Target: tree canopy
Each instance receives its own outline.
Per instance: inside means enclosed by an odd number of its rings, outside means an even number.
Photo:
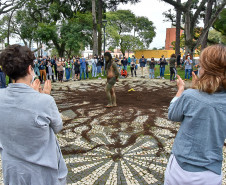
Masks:
[[[153,25],[152,21],[148,20],[148,18],[144,17],[137,17],[129,10],[119,10],[117,11],[107,12],[106,15],[108,21],[107,28],[108,44],[110,48],[114,48],[119,46],[124,56],[125,54],[125,50],[130,51],[132,50],[148,48],[150,44],[155,36],[155,28]]]
[[[92,32],[93,27],[91,10],[92,10],[92,1],[76,0],[12,0],[10,1],[6,0],[0,2],[0,14],[2,18],[0,22],[0,39],[3,39],[11,37],[19,37],[28,47],[32,47],[32,43],[36,42],[40,46],[44,43],[50,48],[54,49],[58,52],[59,56],[77,54],[87,46],[92,44],[93,37]],[[100,36],[101,34],[101,24],[102,18],[106,11],[106,9],[115,10],[120,3],[136,3],[141,0],[96,0],[98,5],[102,3],[101,9],[104,11],[96,11],[97,15],[101,13],[101,15],[98,19],[98,30]],[[147,35],[143,34],[142,38],[146,39]]]
[[[183,15],[183,20],[185,25],[183,29],[184,29],[185,37],[185,46],[186,52],[188,52],[193,53],[200,45],[206,37],[210,28],[214,23],[225,6],[226,5],[226,1],[206,0],[199,1],[197,0],[187,0],[186,2],[182,3],[172,0],[163,0],[163,1],[172,5],[177,10],[178,10],[182,11]],[[195,28],[196,28],[198,24],[200,19],[203,19],[204,23],[204,27],[201,32],[199,37],[195,40]],[[169,13],[165,13],[165,14],[170,21],[175,22],[175,16],[170,13],[172,12],[167,12]]]
[[[215,29],[220,32],[223,33],[221,34],[226,36],[226,9],[224,9],[220,14],[218,19],[216,21],[213,26],[214,28]]]

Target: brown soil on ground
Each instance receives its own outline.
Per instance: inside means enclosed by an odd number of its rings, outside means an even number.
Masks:
[[[142,91],[136,91],[127,92],[130,88],[127,83],[123,83],[124,87],[122,88],[116,89],[117,103],[118,107],[108,108],[104,109],[105,105],[107,105],[107,101],[106,96],[104,90],[104,86],[96,87],[98,86],[92,86],[86,91],[73,91],[69,88],[63,92],[66,99],[57,101],[57,104],[80,104],[69,108],[77,114],[77,117],[85,117],[89,119],[80,124],[65,129],[61,132],[64,132],[69,129],[72,133],[75,128],[85,124],[88,128],[86,130],[82,131],[81,135],[86,141],[93,142],[89,135],[89,133],[92,129],[91,121],[95,119],[99,120],[98,124],[105,127],[111,127],[117,130],[111,133],[111,137],[116,142],[114,142],[104,146],[110,149],[114,148],[118,150],[118,154],[112,157],[113,160],[120,158],[120,150],[130,145],[134,144],[139,136],[146,135],[152,136],[157,142],[159,150],[157,154],[158,156],[163,150],[163,145],[161,141],[153,134],[152,129],[156,127],[156,128],[160,128],[160,126],[155,125],[155,119],[158,117],[162,117],[166,118],[167,109],[171,101],[175,94],[176,88],[174,87],[168,86],[160,88],[158,87],[154,87],[149,90],[141,82]],[[89,150],[84,150],[74,149],[68,146],[62,147],[62,151],[64,155],[71,154],[85,153],[95,148],[103,146],[100,144]],[[141,129],[138,131],[130,124],[139,116],[147,116],[148,114],[148,119],[140,125]],[[123,143],[119,136],[119,132],[128,132],[132,134],[130,136],[124,144]],[[89,116],[89,112],[98,109],[103,109],[105,110],[97,115]],[[126,130],[122,131],[121,122],[128,124]],[[99,118],[110,114],[111,119],[99,119]],[[65,126],[71,123],[74,120],[67,120],[64,124]],[[166,128],[175,134],[176,131],[174,129]],[[60,112],[69,109],[67,108],[60,108]],[[83,109],[84,111],[82,114],[78,109]],[[90,104],[83,104],[84,101]],[[98,91],[101,87],[102,91]]]

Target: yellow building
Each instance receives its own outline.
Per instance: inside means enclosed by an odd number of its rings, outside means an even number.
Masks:
[[[145,58],[150,58],[154,57],[155,58],[161,58],[163,54],[165,58],[170,58],[171,55],[175,53],[175,50],[138,50],[136,51],[135,52],[135,57],[139,59],[140,58],[141,58],[143,54]],[[200,55],[195,54],[194,57],[198,57]],[[184,54],[181,50],[181,56],[185,55]]]
[[[173,50],[139,50],[135,51],[135,57],[137,58],[141,58],[143,54],[145,58],[153,58],[151,57],[157,58],[161,58],[163,54],[165,58],[170,58],[171,55],[175,53],[175,51]],[[183,52],[182,55],[183,57]]]

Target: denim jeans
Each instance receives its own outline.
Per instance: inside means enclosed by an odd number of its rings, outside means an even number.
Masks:
[[[160,67],[160,77],[164,77],[165,67]]]
[[[101,74],[102,73],[101,66],[97,66],[97,74]]]
[[[149,76],[150,80],[152,77],[154,80],[155,76],[155,72],[154,69],[149,69]]]
[[[70,78],[71,69],[70,68],[66,68],[66,80],[69,80]]]
[[[6,83],[5,74],[2,72],[0,72],[0,88],[6,88]]]
[[[185,79],[190,79],[191,69],[185,69]]]
[[[127,65],[124,65],[124,68],[127,72]]]
[[[177,73],[177,71],[175,67],[170,67],[170,81],[175,80]]]
[[[96,64],[92,64],[92,77],[96,77],[97,75],[97,68]]]
[[[135,73],[135,77],[136,75],[137,77],[136,70],[135,68],[131,68],[131,76],[133,77]]]
[[[82,74],[84,74],[84,81],[86,78],[86,68],[80,68],[80,79],[82,79]]]

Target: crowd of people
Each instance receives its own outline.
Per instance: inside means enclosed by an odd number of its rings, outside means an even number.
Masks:
[[[34,61],[35,67],[35,71],[36,75],[40,80],[42,82],[46,81],[46,79],[50,79],[54,82],[57,80],[61,82],[68,81],[71,79],[75,80],[73,81],[81,80],[83,76],[84,79],[89,79],[89,76],[90,68],[88,60],[84,57],[78,57],[73,56],[72,58],[56,57],[56,56],[51,58],[49,57],[39,57]],[[104,62],[103,56],[99,57],[95,55],[93,59],[91,60],[92,64],[92,77],[103,76],[103,72]]]
[[[103,56],[94,55],[94,57],[90,60],[83,56],[79,57],[73,56],[72,58],[56,57],[57,56],[51,57],[37,57],[34,61],[34,69],[36,77],[43,83],[48,79],[54,82],[58,81],[63,82],[71,80],[78,81],[84,79],[84,80],[89,79],[90,75],[93,79],[94,78],[98,77],[99,79],[106,74],[104,74],[106,69],[104,69],[105,64]],[[194,62],[189,54],[182,58],[180,53],[177,57],[174,53],[168,61],[163,55],[158,61],[152,57],[151,60],[146,59],[143,55],[139,60],[134,57],[135,56],[126,58],[125,56],[121,58],[117,56],[112,59],[117,65],[119,72],[119,78],[126,78],[129,76],[133,77],[137,77],[137,71],[140,67],[141,74],[141,78],[145,78],[145,72],[148,67],[149,77],[151,79],[165,79],[165,71],[166,65],[169,65],[170,73],[170,81],[175,81],[176,76],[178,67],[184,68],[185,72],[185,80],[190,79],[193,70],[197,75],[199,65],[193,65]],[[6,84],[5,76],[0,65],[0,87],[5,88]],[[159,65],[159,76],[155,77],[156,69],[156,65]],[[130,72],[127,70],[130,69]],[[127,67],[130,66],[130,68]]]

